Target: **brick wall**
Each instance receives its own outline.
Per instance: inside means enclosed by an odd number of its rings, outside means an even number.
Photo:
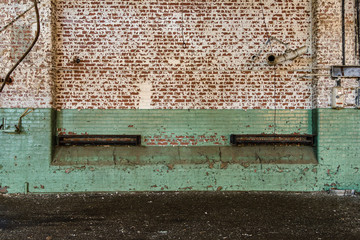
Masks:
[[[309,68],[311,61],[310,54],[274,67],[267,66],[265,57],[271,52],[281,54],[286,50],[284,46],[275,41],[268,45],[264,44],[270,36],[289,44],[290,50],[303,46],[311,46],[311,5],[309,0],[287,1],[207,1],[203,0],[141,1],[81,1],[59,0],[57,4],[58,21],[57,26],[57,52],[56,107],[62,109],[138,109],[149,109],[153,108],[168,109],[245,109],[249,108],[268,109],[276,108],[295,109],[312,108],[311,79],[301,77],[305,74],[296,70]],[[263,49],[257,61],[252,61],[252,56],[256,55]],[[78,64],[74,63],[76,56],[82,61]]]
[[[336,84],[335,79],[329,78],[331,65],[342,65],[342,40],[341,1],[333,0],[316,0],[314,3],[315,12],[314,13],[314,30],[315,48],[316,50],[314,54],[315,63],[313,73],[319,75],[314,78],[314,91],[315,107],[322,108],[329,108],[331,105],[331,88],[337,85]],[[345,1],[345,25],[346,47],[346,57],[345,61],[346,65],[359,65],[359,57],[355,49],[355,12],[354,1]],[[346,98],[345,107],[349,108],[353,108],[355,104],[355,87],[359,87],[356,79],[343,79],[342,85],[345,89]]]
[[[266,0],[258,1],[150,1],[95,1],[45,0],[39,4],[42,24],[40,39],[33,50],[13,74],[14,83],[6,86],[4,92],[0,94],[0,107],[56,107],[60,109],[84,109],[89,108],[114,109],[254,109],[270,109],[275,108],[293,109],[326,108],[330,106],[330,92],[335,83],[329,76],[330,66],[342,63],[341,42],[341,1],[309,0],[285,1]],[[2,78],[29,45],[35,33],[35,14],[32,10],[11,27],[0,33],[1,65]],[[304,45],[309,47],[308,53],[297,59],[272,67],[267,65],[265,59],[270,51],[280,55],[286,48],[275,41],[263,47],[269,35],[289,44],[291,50]],[[358,64],[358,57],[356,53],[354,1],[346,1],[346,64]],[[0,1],[1,9],[0,18],[4,25],[32,5],[31,1]],[[358,84],[355,78],[342,81],[346,91],[346,107],[354,108],[354,91]],[[256,61],[250,61],[262,49],[264,50]],[[81,63],[73,64],[74,57],[80,57]]]
[[[39,8],[41,19],[41,30],[39,39],[33,49],[11,76],[13,80],[13,84],[7,84],[4,89],[0,94],[0,108],[7,108],[36,107],[44,108],[52,106],[54,80],[52,72],[52,49],[51,36],[52,32],[51,23],[51,17],[53,8],[50,0],[44,0],[39,4]],[[5,30],[0,33],[0,55],[1,61],[0,68],[1,78],[5,78],[7,73],[23,54],[31,44],[34,38],[36,30],[36,18],[34,8],[27,13],[27,14]],[[5,1],[0,1],[0,7],[2,10],[0,14],[1,24],[2,28],[16,17],[27,9],[32,6],[32,1],[23,1],[7,0]]]

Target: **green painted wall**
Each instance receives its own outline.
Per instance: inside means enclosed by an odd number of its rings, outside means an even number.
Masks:
[[[103,165],[95,164],[56,165],[51,163],[53,148],[52,139],[57,132],[99,134],[143,134],[144,145],[151,143],[169,145],[173,143],[194,145],[194,141],[180,140],[179,136],[189,136],[196,141],[196,146],[229,146],[228,138],[230,133],[273,133],[274,111],[270,110],[104,110],[65,110],[58,112],[48,109],[37,109],[23,119],[23,133],[15,135],[0,132],[1,147],[0,156],[0,187],[7,186],[10,193],[24,192],[27,184],[30,192],[73,192],[96,191],[151,191],[162,190],[167,191],[190,190],[268,190],[291,191],[316,191],[335,187],[341,189],[353,189],[360,190],[359,156],[360,150],[360,111],[351,109],[341,110],[324,109],[314,110],[278,110],[276,114],[276,133],[307,133],[318,132],[318,163],[304,164],[273,164],[228,164],[225,168],[220,160],[211,164],[176,164],[171,166],[159,163],[138,165],[110,164]],[[0,109],[0,120],[4,117],[9,125],[17,124],[17,119],[25,109]]]
[[[324,109],[320,109],[317,111],[318,125],[318,151],[319,153],[318,160],[322,170],[320,175],[318,177],[319,181],[323,182],[325,188],[354,189],[360,190],[360,175],[359,171],[360,165],[360,111],[356,109],[346,109],[340,110]]]
[[[195,145],[199,146],[220,145],[230,145],[229,136],[234,133],[243,134],[274,133],[285,134],[300,133],[305,134],[307,133],[312,134],[312,112],[308,110],[299,110],[295,111],[289,110],[248,110],[80,110],[64,110],[57,113],[57,126],[58,132],[82,134],[141,134],[143,137],[142,141],[144,145]]]

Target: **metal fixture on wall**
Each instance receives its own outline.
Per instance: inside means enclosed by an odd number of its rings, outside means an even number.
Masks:
[[[360,109],[360,87],[357,87],[355,90],[355,104],[356,108]],[[359,82],[360,84],[360,81],[358,81]]]
[[[29,53],[36,43],[39,37],[40,33],[40,20],[39,11],[37,3],[37,0],[34,0],[34,5],[36,16],[37,26],[36,35],[32,43],[25,53],[23,55],[10,70],[7,74],[4,80],[1,85],[0,90],[1,93],[7,83],[9,83],[9,80],[12,73],[17,67],[25,58]]]
[[[294,134],[233,134],[230,136],[230,140],[231,144],[236,145],[247,144],[251,145],[268,144],[286,144],[291,145],[289,144],[300,145],[305,145],[314,146],[315,142],[315,135],[303,134],[304,135]]]
[[[331,67],[331,76],[334,78],[360,78],[360,66],[358,65],[350,65],[346,66],[340,65],[336,65]]]
[[[346,57],[345,52],[346,54],[345,47],[346,42],[345,35],[345,0],[342,0],[342,55],[343,53],[342,58],[342,65],[346,65]]]
[[[10,76],[7,80],[7,83],[12,83],[12,81],[13,81],[11,77]],[[1,79],[0,81],[2,84],[5,80],[6,79]]]
[[[22,118],[23,118],[35,110],[32,108],[27,108],[19,118],[18,123],[17,125],[14,125],[15,129],[13,130],[9,129],[9,126],[6,126],[6,123],[4,118],[2,119],[2,123],[0,127],[0,131],[5,133],[12,134],[20,134],[21,132],[21,128]]]
[[[263,46],[257,53],[257,54],[252,56],[251,59],[252,61],[256,61],[262,54],[267,46],[268,45],[272,43],[272,41],[278,42],[279,43],[285,46],[286,50],[285,51],[289,50],[288,49],[288,44],[283,42],[278,39],[274,37],[269,37],[265,42],[263,45]]]
[[[345,98],[344,89],[341,87],[340,82],[341,81],[337,80],[337,86],[332,88],[331,99],[331,107],[335,109],[340,109],[344,108]]]
[[[356,35],[355,40],[356,46],[355,45],[356,52],[356,56],[358,57],[359,65],[360,63],[360,13],[359,0],[355,0],[356,16]],[[359,70],[359,74],[357,74],[357,78],[359,86],[356,88],[355,89],[355,107],[358,109],[360,109],[360,66],[357,66]]]
[[[346,41],[345,34],[346,36],[345,21],[345,0],[342,0],[341,18],[342,20],[342,65],[334,66],[331,67],[331,76],[336,79],[336,87],[333,87],[331,93],[331,107],[335,109],[340,109],[344,108],[345,104],[345,94],[344,90],[341,85],[342,78],[357,78],[360,85],[360,65],[346,65],[346,51],[345,47],[346,45]],[[359,0],[355,0],[355,9],[356,13],[355,30],[356,34],[355,39],[355,53],[358,58],[360,64],[360,21]],[[355,89],[355,98],[354,100],[356,108],[360,109],[360,86]]]
[[[61,146],[82,146],[91,145],[95,146],[108,145],[129,145],[136,146],[141,145],[141,135],[59,135],[58,138],[58,145]]]
[[[79,64],[81,61],[81,59],[79,57],[75,56],[73,60],[74,65],[75,64]]]
[[[267,57],[267,61],[269,65],[273,66],[279,63],[280,63],[284,62],[288,60],[292,60],[302,55],[307,53],[307,49],[306,45],[295,50],[286,50],[284,54],[277,56],[273,54],[269,54]]]

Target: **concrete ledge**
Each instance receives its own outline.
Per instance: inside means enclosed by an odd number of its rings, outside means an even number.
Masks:
[[[261,146],[225,146],[217,147],[213,146],[175,147],[155,147],[101,146],[66,146],[56,147],[52,165],[58,166],[71,165],[137,165],[160,164],[172,165],[177,164],[207,164],[211,165],[217,162],[225,164],[240,164],[246,167],[253,164],[317,164],[316,156],[313,148],[308,146],[270,146],[265,145]]]

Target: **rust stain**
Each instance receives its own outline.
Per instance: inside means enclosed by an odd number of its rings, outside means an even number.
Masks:
[[[248,168],[250,165],[251,164],[247,162],[243,162],[239,164],[241,165],[245,168]]]
[[[193,188],[191,186],[189,187],[180,188],[180,189],[187,190],[192,190]]]
[[[210,169],[214,168],[214,162],[209,162],[209,167]]]
[[[220,168],[223,169],[227,169],[228,165],[229,164],[225,162],[221,162]]]
[[[6,186],[4,187],[0,187],[0,192],[1,194],[5,194],[9,192],[6,190],[10,187]]]
[[[173,170],[174,169],[174,165],[172,164],[168,164],[167,166],[169,170]]]
[[[219,186],[216,191],[221,191],[223,188],[224,187]]]

